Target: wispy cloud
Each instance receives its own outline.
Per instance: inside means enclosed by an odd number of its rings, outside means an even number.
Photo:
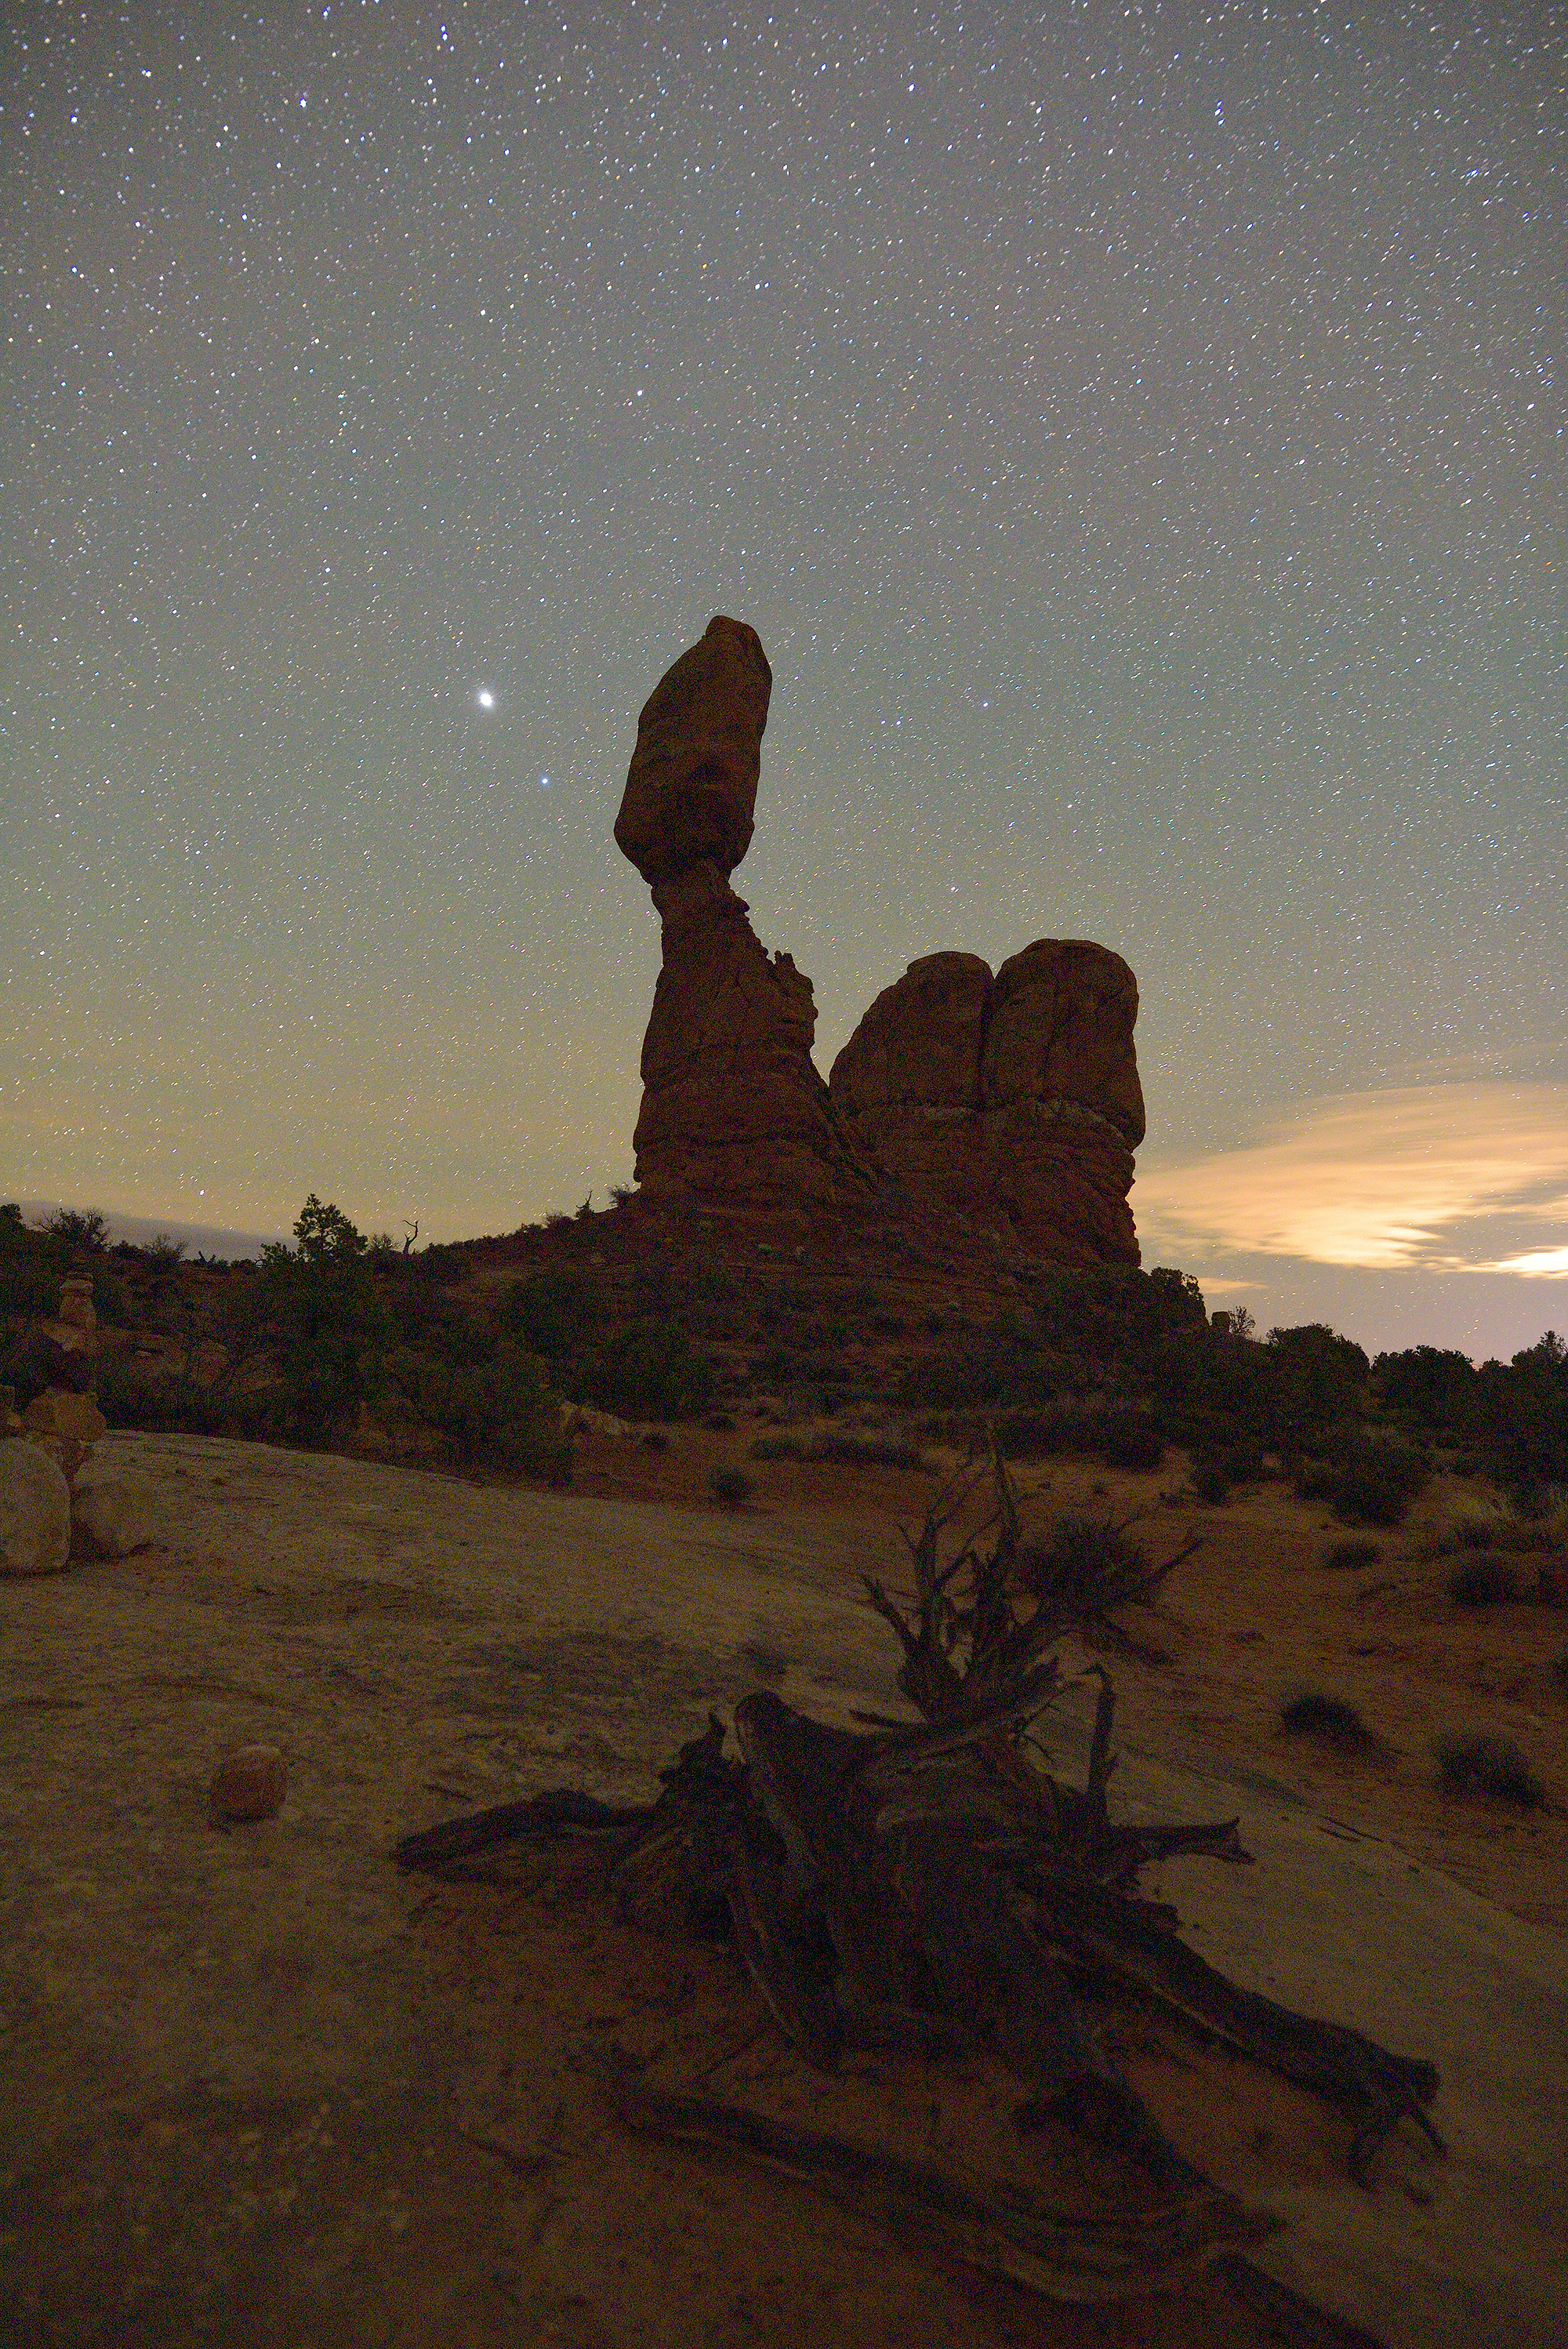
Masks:
[[[1496,1082],[1429,1084],[1326,1098],[1278,1117],[1254,1143],[1181,1164],[1140,1170],[1133,1201],[1140,1229],[1157,1245],[1305,1258],[1319,1263],[1387,1269],[1416,1268],[1500,1271],[1539,1277],[1568,1271],[1568,1248],[1561,1245],[1568,1169],[1568,1085]],[[1465,1226],[1504,1215],[1536,1227],[1489,1236],[1513,1242],[1516,1254],[1484,1256]]]
[[[1501,1260],[1484,1268],[1496,1271],[1521,1275],[1525,1277],[1568,1278],[1568,1247],[1531,1252]]]

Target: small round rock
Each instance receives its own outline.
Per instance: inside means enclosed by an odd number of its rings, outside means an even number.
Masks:
[[[211,1783],[211,1801],[214,1816],[221,1820],[249,1821],[273,1816],[283,1805],[286,1789],[286,1766],[282,1751],[267,1744],[247,1743],[232,1747],[221,1760]]]

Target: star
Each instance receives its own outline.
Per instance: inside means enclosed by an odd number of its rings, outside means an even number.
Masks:
[[[475,698],[480,708],[486,710],[494,709],[496,698],[492,689],[482,686],[477,689]]]

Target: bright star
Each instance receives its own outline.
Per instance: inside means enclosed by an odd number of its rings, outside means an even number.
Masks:
[[[480,687],[477,691],[476,698],[480,708],[489,710],[495,707],[495,697],[493,691],[486,687]]]

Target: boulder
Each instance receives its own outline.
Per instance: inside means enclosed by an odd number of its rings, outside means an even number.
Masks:
[[[1093,1112],[1116,1131],[1130,1150],[1144,1138],[1145,1116],[1133,1043],[1139,996],[1133,973],[1122,958],[1102,947],[1080,940],[1039,940],[1003,962],[994,979],[981,1077],[981,1105],[987,1110],[1010,1107],[1021,1101],[1067,1102]]]
[[[650,1197],[687,1196],[776,1211],[830,1201],[846,1154],[836,1133],[827,1087],[810,1058],[816,1012],[811,984],[786,954],[769,955],[750,926],[748,906],[717,874],[697,872],[659,887],[654,894],[663,917],[663,961],[642,1053],[643,1099],[634,1137],[638,1183]]]
[[[90,1391],[52,1387],[34,1398],[22,1415],[24,1428],[38,1446],[57,1461],[68,1483],[73,1483],[98,1440],[108,1432],[108,1425]]]
[[[637,739],[614,831],[617,844],[653,888],[700,863],[727,876],[744,857],[752,838],[761,737],[766,728],[772,677],[758,633],[744,623],[716,615],[699,642],[682,655],[655,687],[639,717]]]
[[[221,1759],[211,1782],[211,1795],[213,1820],[234,1822],[252,1821],[272,1816],[280,1809],[286,1795],[287,1771],[284,1758],[278,1747],[260,1743],[245,1743],[232,1747]]]
[[[72,1548],[77,1554],[105,1558],[122,1557],[156,1542],[160,1524],[151,1485],[144,1475],[90,1461],[79,1471],[71,1495]]]
[[[88,1334],[97,1333],[96,1311],[93,1301],[93,1282],[90,1276],[71,1276],[63,1282],[60,1308],[57,1319],[59,1323]]]
[[[65,1475],[58,1464],[29,1438],[0,1440],[0,1576],[17,1577],[55,1572],[65,1568],[70,1553],[71,1496]]]

